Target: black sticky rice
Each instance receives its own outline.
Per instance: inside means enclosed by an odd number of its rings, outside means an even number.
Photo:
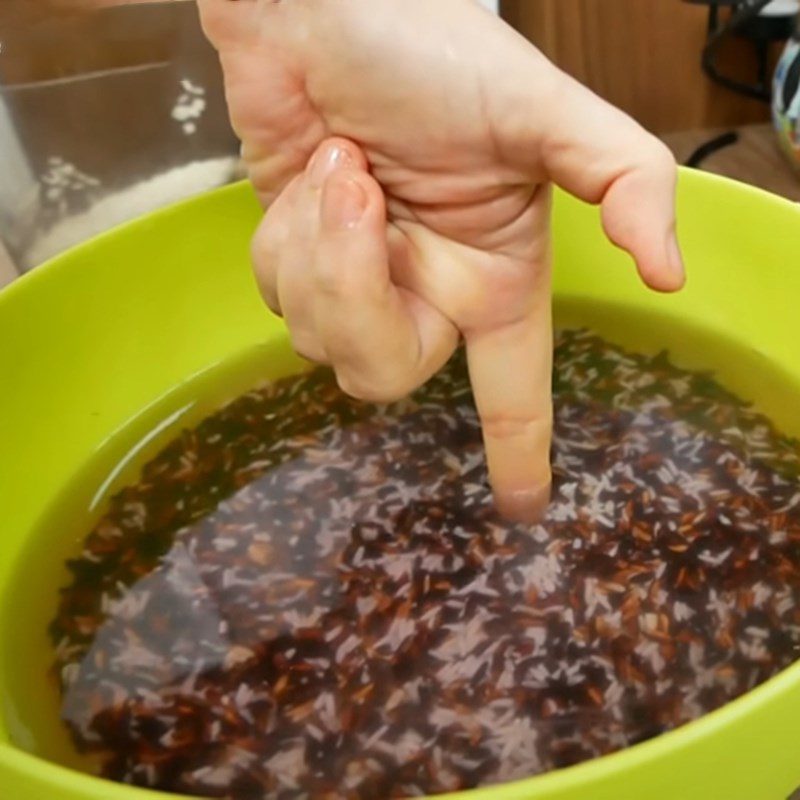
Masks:
[[[343,398],[329,372],[320,370],[248,393],[182,436],[144,467],[140,483],[119,493],[87,539],[52,625],[65,719],[79,748],[98,754],[106,777],[142,786],[236,800],[319,798],[376,799],[424,795],[522,778],[618,750],[690,721],[756,686],[795,660],[800,642],[800,449],[708,376],[678,370],[665,358],[634,356],[588,333],[561,333],[556,355],[555,489],[547,520],[534,528],[505,525],[492,510],[476,415],[462,355],[409,400],[378,409]]]

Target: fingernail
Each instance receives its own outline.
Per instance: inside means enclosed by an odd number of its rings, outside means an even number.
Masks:
[[[533,489],[519,490],[496,497],[496,505],[502,516],[512,521],[528,524],[535,524],[540,522],[544,516],[550,503],[551,491],[551,485],[547,485]]]
[[[667,259],[669,267],[675,276],[680,279],[682,285],[686,277],[682,254],[675,234],[671,233],[668,237],[667,244]]]
[[[322,218],[323,226],[329,230],[352,229],[357,226],[363,215],[368,203],[368,197],[366,191],[359,181],[350,176],[342,176],[330,180],[326,183],[323,195],[322,210]]]
[[[331,145],[322,148],[315,153],[308,167],[309,181],[312,188],[319,189],[323,186],[327,177],[337,169],[352,165],[353,161],[351,156],[347,149],[337,145]]]

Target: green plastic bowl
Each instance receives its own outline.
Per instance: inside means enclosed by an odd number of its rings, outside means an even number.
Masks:
[[[35,601],[22,601],[14,587],[21,571],[46,604],[54,603],[55,589],[45,581],[57,556],[44,549],[35,569],[22,552],[40,517],[79,468],[146,409],[177,392],[193,377],[262,343],[272,343],[273,362],[288,370],[292,365],[283,324],[264,310],[249,273],[248,240],[260,214],[249,188],[239,184],[145,218],[81,246],[16,282],[0,294],[0,650],[0,796],[5,800],[142,800],[175,797],[109,783],[25,752],[24,708],[15,688],[20,673],[35,669],[15,639],[44,637]],[[774,382],[800,390],[800,210],[793,204],[746,187],[698,173],[685,172],[680,185],[681,237],[690,271],[689,287],[678,296],[659,296],[642,288],[627,257],[604,240],[597,211],[562,195],[557,198],[555,236],[557,308],[593,317],[583,320],[643,350],[667,344],[687,366],[715,367],[723,382],[770,413],[788,433],[800,434],[800,412],[771,388]],[[726,707],[680,729],[614,755],[532,779],[468,793],[474,800],[601,800],[679,798],[683,800],[785,800],[800,784],[800,663]],[[622,323],[632,312],[647,323],[625,333]]]

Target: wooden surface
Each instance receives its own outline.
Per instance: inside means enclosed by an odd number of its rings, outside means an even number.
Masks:
[[[90,178],[108,192],[130,188],[141,181],[193,163],[235,155],[240,147],[228,120],[218,56],[202,34],[196,3],[177,2],[139,5],[127,4],[100,12],[62,18],[51,17],[18,28],[4,40],[0,14],[0,37],[3,41],[0,76],[8,128],[20,144],[30,173],[38,179],[65,165]],[[24,254],[38,234],[71,215],[83,213],[102,190],[41,191],[36,203],[0,208],[0,232],[12,254]],[[193,128],[186,129],[178,113],[189,109]],[[0,182],[6,177],[0,167]]]
[[[211,149],[214,155],[236,151],[228,120],[217,55],[202,33],[197,9],[193,3],[158,3],[146,5],[125,5],[94,14],[81,14],[65,18],[53,17],[16,29],[3,44],[0,79],[21,138],[26,142],[26,152],[38,172],[39,162],[55,154],[80,166],[83,172],[104,177],[134,148],[145,161],[150,152],[174,148]],[[181,91],[180,79],[186,78],[205,89],[202,137],[186,138],[178,125],[170,124],[172,110]],[[196,153],[188,153],[180,162],[190,160]]]
[[[673,0],[502,0],[503,15],[560,67],[656,132],[660,133],[726,125],[738,125],[767,120],[769,110],[765,104],[739,96],[714,84],[701,73],[700,61],[707,25],[707,11],[704,7]],[[755,57],[749,43],[735,40],[723,51],[721,63],[727,71],[751,81],[755,73]]]
[[[736,179],[800,202],[800,177],[780,151],[774,132],[769,124],[747,126],[737,129],[739,142],[715,153],[702,162],[704,170]],[[673,152],[679,162],[683,163],[697,147],[729,129],[710,130],[706,129],[665,135],[663,139]]]

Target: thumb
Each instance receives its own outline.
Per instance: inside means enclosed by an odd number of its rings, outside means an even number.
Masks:
[[[386,207],[382,189],[366,170],[342,168],[333,171],[323,186],[320,213],[320,231],[314,261],[316,326],[342,390],[360,399],[383,402],[399,399],[420,386],[446,363],[458,344],[458,333],[454,325],[440,312],[418,296],[392,283],[388,257]]]
[[[546,130],[542,139],[542,155],[546,172],[553,181],[572,194],[586,201],[601,204],[603,225],[610,240],[633,255],[641,278],[651,288],[662,291],[674,291],[682,288],[685,278],[683,263],[675,232],[675,191],[677,172],[675,160],[666,146],[627,116],[566,75],[558,74],[553,86],[553,101],[550,105]]]

